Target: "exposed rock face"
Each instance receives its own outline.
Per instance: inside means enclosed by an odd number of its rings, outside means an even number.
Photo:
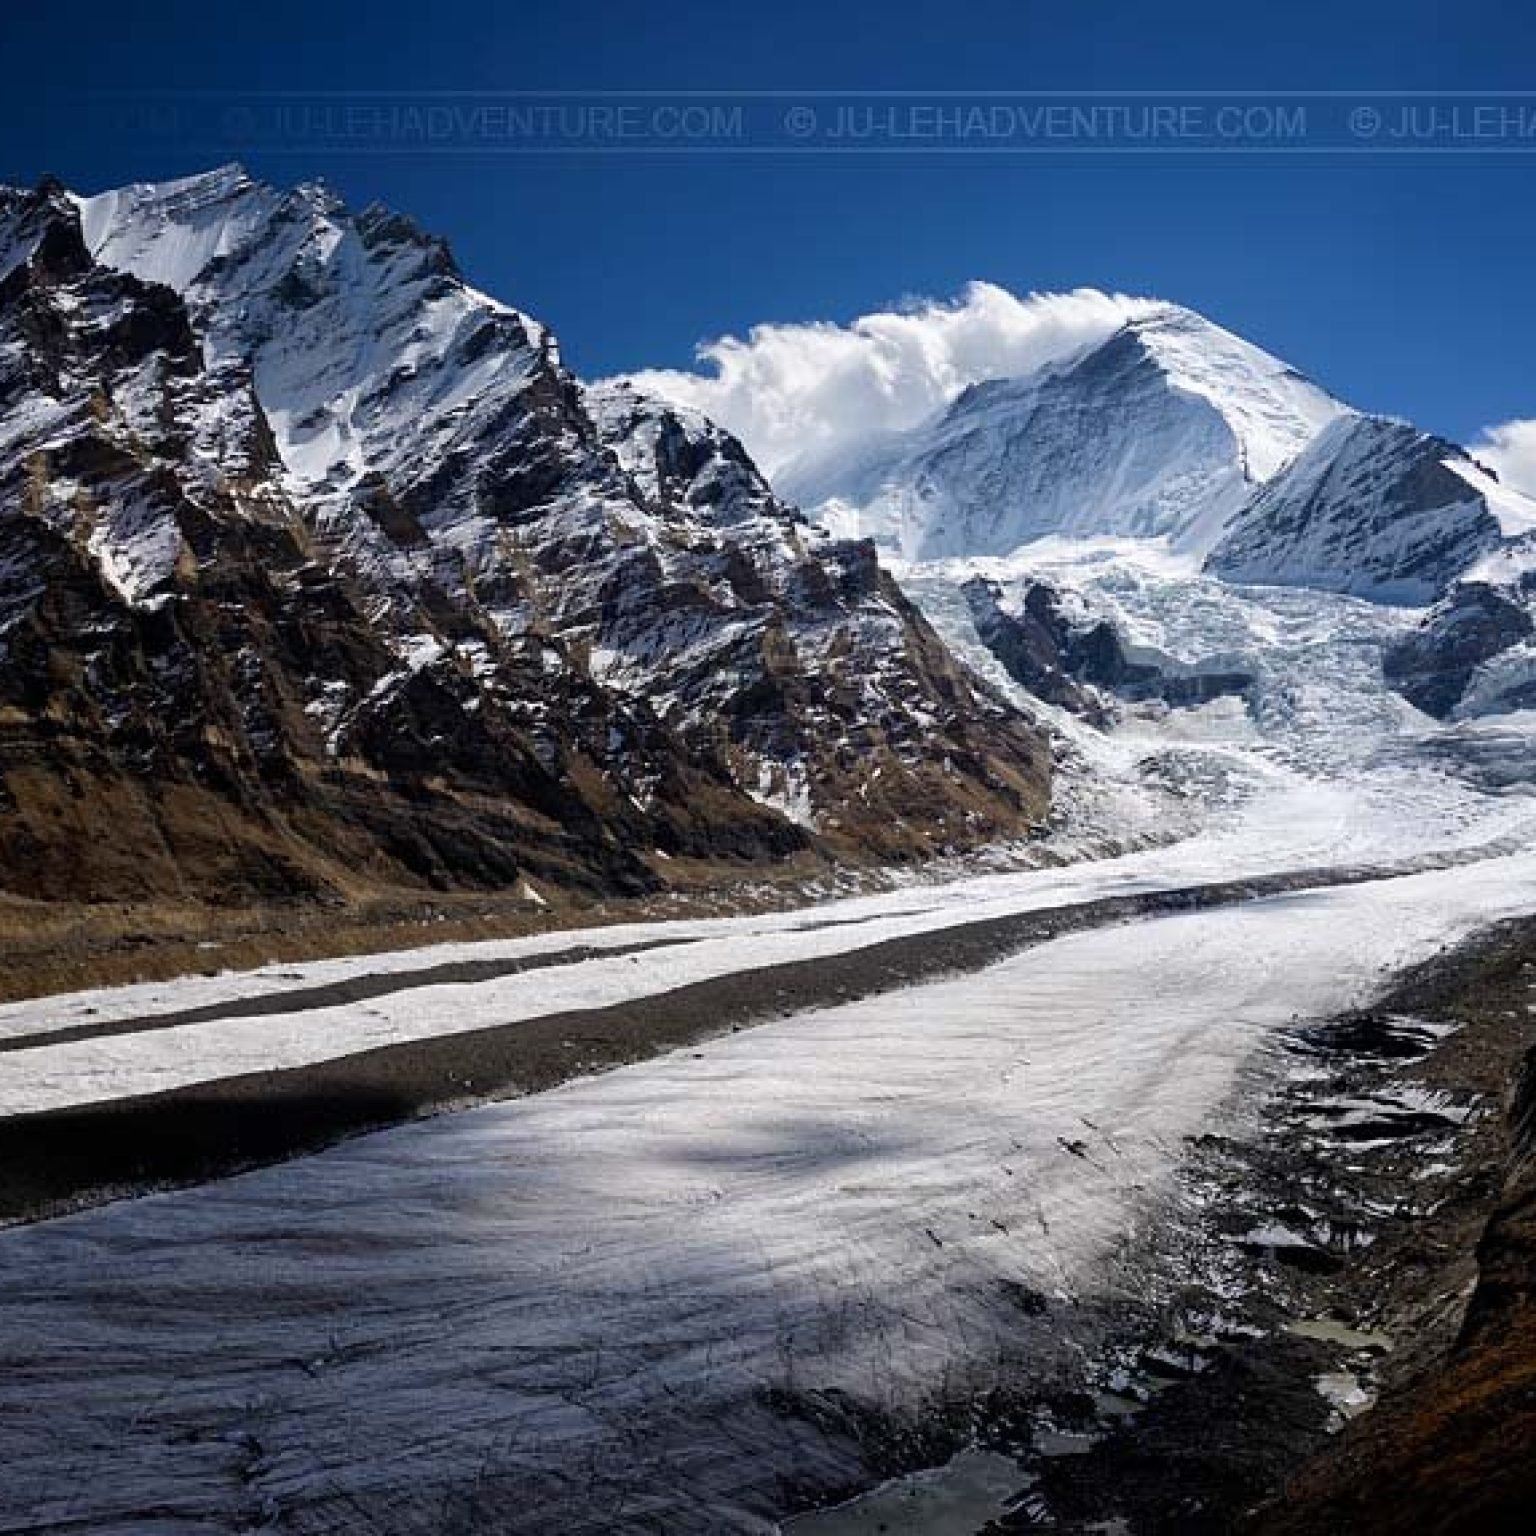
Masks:
[[[1418,626],[1383,658],[1387,682],[1418,707],[1435,716],[1471,717],[1536,707],[1536,532],[1514,532],[1494,551],[1479,561],[1424,615]],[[1499,488],[1507,504],[1526,500]]]
[[[1384,654],[1383,665],[1387,682],[1417,707],[1434,716],[1445,718],[1462,702],[1475,675],[1488,663],[1536,635],[1536,625],[1527,606],[1520,601],[1520,589],[1500,588],[1485,582],[1470,581],[1457,584],[1448,596],[1429,611],[1421,625]],[[1526,680],[1524,698],[1500,692],[1505,708],[1527,707],[1536,701],[1536,680]],[[1535,580],[1524,594],[1528,602],[1536,602]]]
[[[1207,558],[1207,569],[1228,580],[1243,583],[1310,587],[1410,605],[1432,603],[1452,581],[1502,541],[1501,523],[1489,504],[1496,484],[1456,446],[1404,423],[1362,415],[1336,420],[1291,464],[1252,496]]]
[[[1476,1121],[1452,1179],[1422,1220],[1436,1228],[1391,1266],[1375,1261],[1379,1279],[1370,1312],[1394,1336],[1383,1397],[1276,1488],[1274,1500],[1235,1524],[1251,1536],[1308,1536],[1323,1530],[1387,1536],[1406,1530],[1461,1536],[1524,1530],[1536,1502],[1536,1215],[1536,1054],[1528,1047],[1536,937],[1528,920],[1493,929],[1461,959],[1441,960],[1402,1017],[1452,1017],[1459,1027],[1452,1046],[1470,1080],[1485,1079],[1485,1102],[1507,1108]],[[1395,1307],[1381,1280],[1418,1304]]]
[[[1074,627],[1062,611],[1061,595],[1043,582],[1031,582],[1012,613],[1003,609],[999,584],[977,577],[966,581],[962,589],[980,640],[999,659],[1010,677],[1044,701],[1085,716],[1102,725],[1108,714],[1092,690],[1083,686],[1084,661],[1093,648],[1084,632]]]
[[[969,844],[983,825],[994,835],[1007,824],[997,805],[1027,805],[1044,759],[1020,721],[959,669],[927,623],[879,564],[870,541],[831,541],[776,498],[736,440],[703,418],[612,385],[586,392],[600,435],[646,499],[682,533],[650,541],[656,580],[673,595],[666,613],[633,603],[604,623],[593,661],[599,680],[622,695],[647,698],[689,742],[711,741],[756,792],[800,818],[814,815],[824,837],[851,838],[890,856],[940,839]]]
[[[1479,1250],[1479,1284],[1469,1303],[1460,1341],[1464,1346],[1515,1333],[1530,1343],[1536,1319],[1536,1048],[1526,1052],[1512,1085],[1508,1107],[1510,1153],[1500,1203]],[[1536,1365],[1526,1353],[1529,1374],[1536,1375]]]
[[[0,194],[0,885],[24,896],[135,898],[179,894],[234,901],[319,892],[341,897],[372,884],[499,886],[526,877],[599,892],[641,891],[661,883],[653,854],[758,861],[812,848],[897,858],[1019,833],[1045,808],[1045,749],[1018,716],[968,682],[864,546],[817,538],[766,487],[736,442],[707,423],[616,395],[586,400],[542,327],[469,288],[441,244],[383,209],[353,215],[321,188],[278,193],[233,170],[76,201],[55,185]]]
[[[1019,683],[1040,698],[1104,724],[1107,717],[1105,694],[1137,703],[1156,699],[1177,707],[1202,703],[1221,696],[1247,693],[1255,683],[1252,675],[1229,667],[1201,668],[1141,647],[1129,648],[1112,623],[1085,610],[1080,602],[1041,579],[1028,579],[1008,594],[995,582],[973,577],[963,588],[980,639]]]

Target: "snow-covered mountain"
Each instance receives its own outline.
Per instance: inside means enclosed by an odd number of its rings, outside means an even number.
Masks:
[[[1433,602],[1455,578],[1504,541],[1536,525],[1536,504],[1506,489],[1457,446],[1400,422],[1370,415],[1337,419],[1295,460],[1246,502],[1208,558],[1208,568],[1230,581],[1314,587],[1411,605]]]
[[[1207,558],[1207,569],[1230,581],[1335,591],[1429,610],[1415,630],[1383,653],[1385,679],[1418,707],[1433,715],[1497,713],[1536,702],[1536,660],[1530,638],[1536,625],[1536,578],[1532,577],[1536,503],[1507,486],[1457,446],[1401,422],[1362,416],[1342,419],[1325,430],[1296,460],[1254,495]]]
[[[1054,575],[1049,591],[1038,582],[1041,552],[1095,541],[1132,540],[1230,583],[1336,592],[1388,604],[1432,608],[1419,631],[1387,655],[1387,680],[1431,712],[1505,708],[1531,697],[1525,639],[1536,618],[1528,549],[1536,526],[1536,503],[1506,485],[1462,448],[1403,422],[1357,412],[1305,379],[1300,372],[1189,310],[1159,301],[1095,297],[1123,322],[1016,374],[972,381],[927,420],[899,431],[871,431],[781,467],[775,486],[830,532],[874,538],[931,595],[936,589],[924,572],[945,564],[960,584],[979,574],[959,606],[941,600],[1031,690],[1053,699],[1079,682],[1139,697],[1152,685],[1115,660],[1139,645],[1098,614],[1088,649],[1047,620],[1046,607],[1075,600]],[[1246,673],[1221,649],[1188,665],[1208,669],[1223,690]],[[1145,662],[1177,698],[1186,688],[1178,668],[1154,657]]]
[[[1250,494],[1348,409],[1285,364],[1187,309],[1170,304],[1128,301],[1126,323],[1110,337],[1024,375],[973,384],[932,421],[820,461],[790,465],[778,478],[779,488],[831,528],[870,537],[907,560],[1005,554],[1042,536],[1168,536],[1181,547],[1205,548]]]
[[[776,498],[736,442],[704,421],[613,390],[585,394],[541,325],[470,287],[441,242],[380,207],[354,213],[322,187],[277,190],[232,169],[80,199],[56,185],[0,192],[0,858],[8,887],[36,895],[155,895],[187,886],[230,898],[386,884],[504,884],[525,876],[598,891],[653,889],[668,872],[655,858],[756,859],[814,850],[894,857],[1018,834],[1043,810],[1047,763],[1039,737],[1015,712],[969,681],[864,545],[827,539]]]
[[[893,859],[1018,834],[1043,813],[1048,766],[1040,732],[964,669],[876,559],[878,545],[909,562],[1010,556],[1045,539],[1137,537],[1236,582],[1293,584],[1437,606],[1393,656],[1391,680],[1425,708],[1503,707],[1527,697],[1533,507],[1448,443],[1353,411],[1262,351],[1177,305],[1123,300],[1124,324],[1021,375],[972,383],[926,423],[764,480],[739,441],[700,414],[615,383],[584,387],[565,370],[547,329],[468,284],[444,245],[388,209],[350,210],[322,186],[276,189],[231,169],[81,198],[56,185],[0,193],[0,847],[11,885],[30,894],[164,892],[196,870],[204,889],[337,891],[354,883],[501,884],[526,877],[600,891],[654,889],[672,861],[775,858],[811,851]],[[1238,643],[1148,644],[1098,607],[1088,643],[1055,621],[1071,607],[1070,579],[1035,600],[1005,572],[959,601],[967,646],[982,627],[1035,676],[1177,703],[1241,689],[1252,668]]]

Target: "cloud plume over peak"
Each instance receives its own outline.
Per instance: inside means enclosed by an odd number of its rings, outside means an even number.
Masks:
[[[637,388],[702,411],[736,434],[771,477],[796,462],[835,455],[880,434],[914,426],[944,406],[969,385],[990,378],[1014,376],[1107,338],[1130,318],[1156,307],[1152,302],[1084,289],[1062,294],[1017,296],[994,284],[974,281],[955,302],[921,301],[902,308],[865,315],[844,326],[827,322],[756,325],[745,339],[728,336],[703,344],[697,352],[704,371],[648,370],[631,376]]]
[[[1518,419],[1485,429],[1480,439],[1471,446],[1474,455],[1495,470],[1503,483],[1536,498],[1536,419]]]

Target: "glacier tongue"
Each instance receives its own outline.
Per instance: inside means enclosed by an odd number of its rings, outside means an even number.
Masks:
[[[1159,1211],[1182,1138],[1232,1125],[1228,1095],[1276,1029],[1369,1000],[1381,977],[1490,919],[1530,909],[1536,862],[1530,855],[1059,938],[982,973],[787,1018],[537,1096],[417,1123],[241,1177],[5,1232],[0,1267],[14,1328],[0,1411],[11,1432],[0,1510],[10,1529],[388,1531],[768,1533],[794,1494],[827,1497],[872,1472],[857,1425],[921,1426],[1014,1380],[1051,1379],[1041,1367],[1092,1338],[1096,1304],[1125,1299],[1116,1249]],[[1019,1306],[1020,1286],[1041,1296],[1045,1312]]]

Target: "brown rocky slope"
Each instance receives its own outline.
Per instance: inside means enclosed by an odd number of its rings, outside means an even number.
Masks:
[[[772,495],[738,444],[710,424],[639,399],[588,395],[563,368],[547,331],[466,285],[441,243],[378,208],[355,215],[321,187],[279,192],[232,170],[79,200],[54,183],[0,194],[0,891],[30,902],[186,903],[252,907],[299,898],[347,905],[382,892],[513,891],[610,897],[797,862],[903,860],[1023,834],[1045,811],[1048,755],[1034,728],[964,675],[864,544],[826,540]]]

